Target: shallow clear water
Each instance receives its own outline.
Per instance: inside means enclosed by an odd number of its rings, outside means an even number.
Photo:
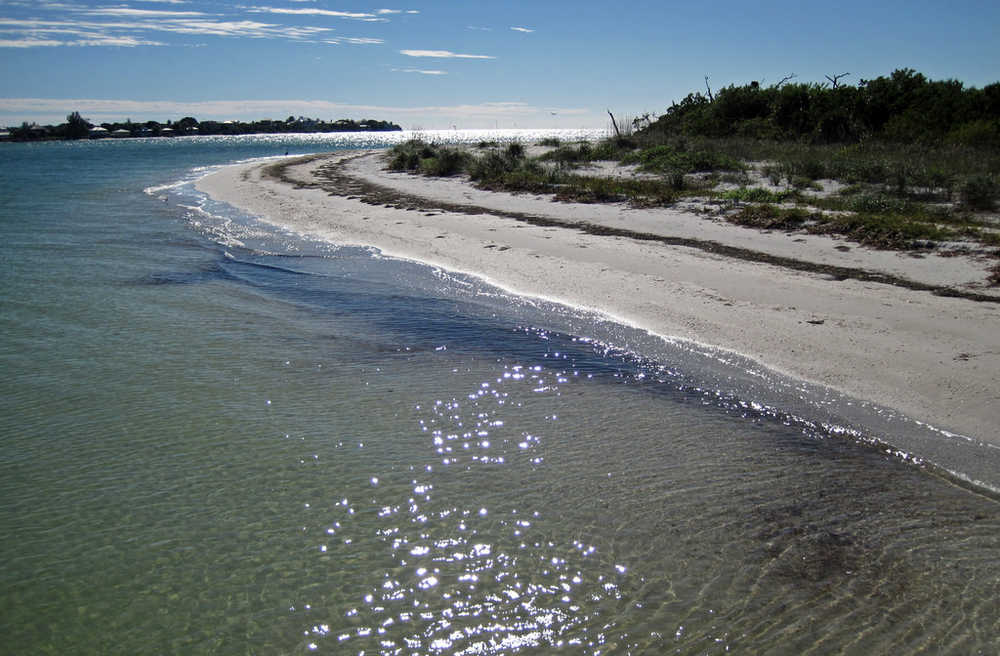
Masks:
[[[503,294],[470,279],[284,234],[197,196],[187,183],[206,167],[239,159],[377,143],[257,137],[3,146],[0,312],[0,523],[0,627],[6,653],[258,653],[441,654],[558,653],[992,654],[1000,650],[999,505],[867,443],[891,430],[916,435],[919,427],[874,410],[862,415],[812,389],[579,313]]]

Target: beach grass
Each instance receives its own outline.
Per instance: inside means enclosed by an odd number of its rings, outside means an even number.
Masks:
[[[499,191],[552,194],[555,200],[591,203],[624,202],[636,207],[669,206],[681,200],[714,203],[715,213],[726,221],[748,227],[834,235],[873,248],[924,252],[941,247],[978,249],[984,256],[1000,257],[1000,219],[992,214],[1000,197],[1000,153],[995,149],[955,143],[927,144],[899,144],[876,142],[845,144],[818,144],[730,137],[668,136],[640,132],[593,142],[566,143],[547,139],[548,151],[533,157],[523,143],[485,144],[473,149],[414,140],[394,147],[388,156],[389,168],[434,176],[466,175],[481,188]],[[616,176],[594,173],[593,164],[608,161],[619,166]],[[834,193],[819,193],[833,180],[840,189]],[[990,280],[1000,285],[1000,273]]]

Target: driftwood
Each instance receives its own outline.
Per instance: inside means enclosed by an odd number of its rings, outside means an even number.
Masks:
[[[611,118],[612,124],[617,138],[619,139],[621,138],[621,134],[614,116],[613,115],[610,110],[606,110]]]

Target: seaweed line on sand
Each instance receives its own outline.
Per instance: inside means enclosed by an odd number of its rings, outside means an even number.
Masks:
[[[429,199],[403,192],[353,176],[346,172],[343,165],[351,160],[371,153],[362,153],[322,165],[316,172],[317,182],[307,183],[291,178],[287,168],[327,157],[331,154],[319,154],[286,160],[264,167],[263,175],[297,188],[317,188],[336,196],[354,196],[366,204],[388,206],[409,210],[438,210],[471,215],[486,214],[508,218],[534,226],[574,229],[590,235],[617,237],[662,243],[668,245],[694,248],[710,253],[741,260],[766,264],[793,270],[826,275],[837,281],[852,280],[880,283],[917,291],[926,291],[938,296],[958,298],[979,302],[1000,303],[1000,297],[915,281],[900,277],[858,268],[816,263],[727,245],[714,241],[668,236],[597,225],[584,221],[570,222],[532,214]]]

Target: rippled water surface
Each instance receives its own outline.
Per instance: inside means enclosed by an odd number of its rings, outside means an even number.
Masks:
[[[469,279],[283,234],[197,197],[188,184],[204,167],[246,158],[372,143],[258,137],[88,144],[3,145],[0,326],[0,529],[0,625],[5,653],[682,654],[994,654],[1000,652],[1000,514],[997,503],[865,442],[883,437],[880,427],[831,422],[832,409],[808,404],[778,385],[764,404],[742,377],[679,347],[637,354],[641,336],[573,311],[509,297]]]

